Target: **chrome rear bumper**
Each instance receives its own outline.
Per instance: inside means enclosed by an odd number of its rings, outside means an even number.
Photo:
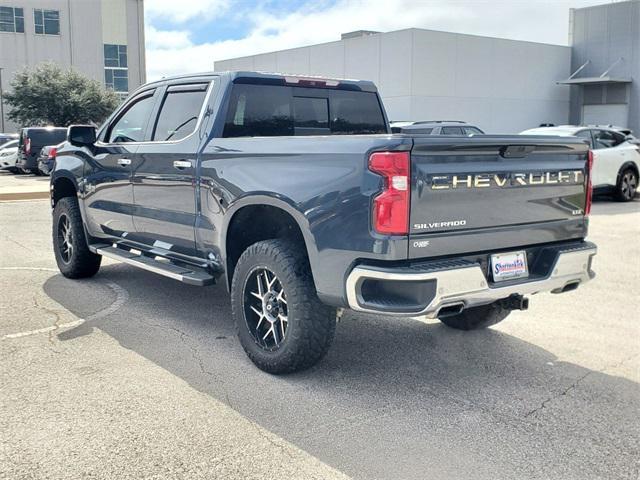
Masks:
[[[445,261],[426,264],[416,271],[406,268],[387,269],[370,266],[357,266],[350,273],[346,282],[346,292],[349,305],[353,310],[372,313],[381,313],[389,315],[416,315],[436,318],[442,308],[459,306],[466,308],[490,303],[516,295],[525,295],[548,291],[556,293],[572,290],[593,278],[595,274],[591,269],[591,261],[597,250],[596,246],[588,241],[557,248],[555,259],[546,275],[496,284],[490,284],[479,263],[462,260]],[[419,288],[420,295],[403,304],[403,289],[406,290]],[[376,288],[393,292],[389,297],[378,302],[375,298]],[[379,286],[365,287],[367,281],[374,284],[378,281]],[[362,293],[369,288],[369,294]]]

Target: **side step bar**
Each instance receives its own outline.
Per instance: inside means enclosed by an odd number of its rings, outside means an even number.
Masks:
[[[204,270],[196,267],[182,267],[171,263],[160,261],[150,257],[133,253],[126,250],[110,246],[97,246],[93,249],[96,253],[115,260],[180,281],[187,284],[198,286],[203,286],[210,285],[215,283],[215,278]]]

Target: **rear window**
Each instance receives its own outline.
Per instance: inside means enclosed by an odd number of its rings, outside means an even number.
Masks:
[[[54,130],[31,130],[25,131],[25,136],[30,138],[32,147],[35,146],[39,146],[54,145],[59,143],[65,140],[67,135],[67,129],[56,129]]]
[[[237,84],[233,86],[223,136],[229,137],[312,135],[361,134],[374,134],[387,133],[387,128],[377,94],[370,92],[348,91],[314,88],[290,87],[266,85]]]

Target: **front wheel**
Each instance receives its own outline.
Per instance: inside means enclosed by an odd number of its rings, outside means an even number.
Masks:
[[[236,266],[231,287],[232,310],[240,342],[248,356],[257,367],[269,373],[278,374],[303,370],[316,364],[328,351],[335,332],[335,310],[321,303],[317,296],[306,256],[294,243],[276,239],[259,242],[250,246],[241,256]]]
[[[622,172],[618,181],[618,185],[616,187],[616,197],[618,201],[627,202],[633,200],[636,194],[638,186],[638,175],[631,167]]]
[[[99,271],[102,256],[90,252],[87,244],[78,202],[75,197],[64,197],[56,203],[53,213],[53,244],[56,261],[60,271],[65,277],[74,279],[91,277]]]
[[[496,324],[503,320],[509,315],[510,311],[501,306],[498,301],[491,304],[474,307],[464,310],[460,313],[455,315],[439,317],[439,320],[449,327],[461,330],[473,330],[486,328]]]

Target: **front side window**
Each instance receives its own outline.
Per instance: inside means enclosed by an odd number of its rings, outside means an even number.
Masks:
[[[472,135],[483,134],[483,132],[479,129],[475,127],[463,127],[464,134],[467,135]]]
[[[376,94],[371,92],[350,91],[327,89],[247,84],[236,84],[233,88],[223,134],[224,137],[269,136],[356,134],[371,134],[388,133],[381,107]]]
[[[0,32],[20,33],[24,33],[24,8],[18,8],[0,6]]]
[[[609,148],[614,147],[624,142],[624,136],[615,132],[604,130],[594,130],[594,144],[596,149]]]
[[[168,91],[164,99],[156,125],[153,136],[153,141],[172,141],[179,140],[192,133],[195,129],[197,122],[206,94],[206,89],[201,89],[197,91]]]
[[[116,92],[125,94],[129,92],[128,83],[128,68],[127,45],[104,44],[105,85]]]
[[[151,94],[135,101],[127,107],[124,113],[110,126],[110,130],[106,140],[107,142],[114,143],[140,142],[145,140],[145,134],[148,123],[154,104],[154,98]]]
[[[60,15],[58,10],[34,9],[34,20],[35,32],[36,34],[51,35],[60,35]]]

